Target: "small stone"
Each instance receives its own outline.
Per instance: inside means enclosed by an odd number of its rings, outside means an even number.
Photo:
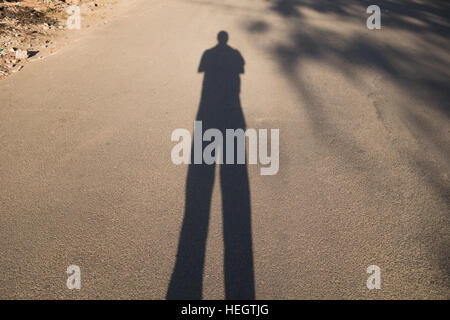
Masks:
[[[10,70],[6,67],[2,66],[0,66],[0,75],[8,75],[9,71]]]
[[[22,64],[21,66],[20,66],[17,68],[11,71],[13,72],[13,73],[21,71],[24,67]]]
[[[18,49],[15,53],[15,58],[18,59],[26,59],[28,56],[28,52],[26,50],[22,50]]]

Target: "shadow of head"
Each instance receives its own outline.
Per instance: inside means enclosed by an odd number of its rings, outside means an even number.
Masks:
[[[227,45],[229,38],[229,36],[227,32],[225,31],[220,31],[217,36],[217,38],[219,45],[223,45],[221,46]]]

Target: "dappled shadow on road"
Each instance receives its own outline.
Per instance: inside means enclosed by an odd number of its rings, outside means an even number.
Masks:
[[[450,25],[448,19],[450,15],[450,1],[420,1],[408,2],[397,0],[376,2],[382,9],[382,30],[367,31],[366,26],[366,8],[373,3],[365,0],[338,0],[332,1],[310,0],[268,0],[270,13],[275,14],[286,23],[287,41],[274,41],[268,49],[275,58],[285,76],[297,91],[318,143],[337,155],[374,185],[378,183],[376,177],[382,165],[376,167],[366,158],[358,156],[369,147],[359,142],[349,130],[340,124],[335,123],[332,113],[334,106],[327,105],[322,94],[326,90],[315,88],[310,79],[301,72],[303,66],[312,62],[344,76],[355,88],[372,92],[367,95],[384,127],[388,128],[387,136],[391,139],[391,147],[403,156],[404,160],[441,199],[441,203],[450,205],[449,191],[450,187],[448,174],[450,154],[448,131],[441,126],[450,120],[449,48]],[[272,28],[269,21],[260,16],[246,23],[247,32],[254,35],[263,34]],[[449,264],[448,243],[438,238],[439,246],[432,249],[440,255],[442,267],[450,277]],[[383,89],[391,85],[402,94],[402,102],[395,104]],[[374,76],[369,84],[361,77],[359,70],[369,71]],[[320,19],[337,21],[343,23],[334,29],[332,23],[321,23]],[[348,121],[352,121],[352,114],[344,114]],[[442,214],[435,212],[436,220]],[[310,16],[319,17],[315,21]],[[423,148],[423,152],[416,151]]]
[[[385,25],[394,28],[415,32],[421,32],[438,34],[443,36],[447,35],[449,30],[448,18],[448,2],[444,0],[438,1],[418,1],[405,3],[405,1],[397,0],[378,1],[375,3],[370,0],[337,0],[333,1],[315,0],[268,0],[273,10],[286,17],[298,17],[302,16],[301,11],[307,9],[320,13],[333,15],[346,20],[355,20],[364,22],[365,18],[360,14],[370,5],[376,4],[382,8]]]
[[[301,18],[301,11],[307,9],[327,14],[342,21],[356,21],[365,29],[365,9],[371,1],[328,1],[272,0],[272,9],[278,12],[287,19],[297,22],[290,30],[291,44],[279,44],[274,46],[273,50],[287,74],[294,72],[296,65],[301,63],[305,60],[312,60],[319,61],[352,77],[349,66],[366,66],[378,72],[388,75],[400,85],[412,92],[419,88],[431,97],[435,98],[430,106],[440,108],[448,117],[450,110],[447,102],[449,97],[447,80],[448,76],[448,62],[438,55],[425,50],[409,50],[404,47],[383,42],[362,32],[355,32],[348,36],[343,34],[337,30],[324,29],[308,23]],[[447,18],[450,13],[450,5],[445,1],[436,1],[432,3],[410,3],[406,5],[401,1],[385,1],[380,4],[383,10],[382,19],[383,28],[400,30],[404,30],[411,33],[420,33],[421,40],[426,43],[444,46],[450,45],[447,40],[450,30]],[[256,21],[252,24],[262,24],[262,21]],[[253,30],[251,26],[249,31],[257,32],[260,30]]]
[[[235,147],[234,164],[220,164],[220,181],[222,197],[224,252],[224,264],[225,298],[230,299],[255,299],[251,223],[250,190],[246,164],[237,164],[237,152]],[[215,177],[215,164],[194,164],[196,149],[193,143],[186,185],[186,197],[184,218],[180,236],[176,261],[167,294],[167,299],[201,299],[205,258],[206,244],[210,214],[211,199]],[[228,35],[222,31],[219,35],[219,44],[211,49],[204,51],[198,71],[204,73],[202,93],[196,120],[202,122],[202,132],[211,129],[218,129],[224,138],[226,129],[245,129],[246,125],[240,101],[240,74],[244,73],[244,60],[239,52],[227,45]],[[223,159],[227,159],[226,150],[222,150]],[[203,143],[203,151],[208,143]]]
[[[327,107],[321,102],[321,98],[310,89],[310,81],[297,72],[307,62],[317,62],[344,75],[357,87],[364,86],[356,71],[363,69],[370,70],[379,83],[389,81],[402,91],[405,97],[410,98],[409,102],[400,106],[397,114],[401,123],[408,129],[419,144],[426,143],[430,144],[446,159],[450,158],[450,154],[446,140],[441,138],[440,129],[422,115],[432,111],[448,120],[450,116],[450,85],[448,81],[450,74],[448,57],[450,28],[448,17],[450,13],[450,5],[448,1],[419,2],[407,3],[397,0],[377,2],[382,10],[382,30],[373,32],[396,31],[403,37],[396,41],[368,35],[365,25],[365,9],[372,2],[361,0],[348,1],[276,0],[269,0],[271,10],[284,17],[289,24],[288,43],[279,42],[274,44],[271,49],[284,73],[295,87],[307,106],[306,110],[316,133],[326,132],[334,136],[351,149],[346,155],[351,156],[358,147],[352,139],[330,123],[327,117]],[[331,19],[348,22],[356,22],[361,28],[349,33],[321,27],[304,18],[303,10],[324,14]],[[383,96],[383,92],[373,92],[370,96],[381,120],[388,121],[390,110],[383,110],[389,106],[379,101]],[[271,27],[265,20],[255,20],[248,24],[248,31],[252,33],[264,32]],[[441,179],[438,189],[442,190],[448,182]],[[345,152],[345,148],[339,148],[339,152]],[[255,24],[265,28],[254,28]],[[412,48],[411,41],[417,41]],[[413,159],[418,161],[427,159]]]

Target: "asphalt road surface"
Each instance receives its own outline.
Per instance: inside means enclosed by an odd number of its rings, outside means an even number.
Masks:
[[[181,297],[210,299],[239,298],[276,299],[449,299],[449,294],[450,86],[449,4],[445,1],[380,1],[382,30],[367,29],[367,1],[211,0],[139,0],[113,22],[85,35],[50,58],[27,65],[25,69],[0,83],[0,298],[66,299],[101,298],[161,299]],[[203,74],[197,72],[203,51],[216,45],[219,30],[228,31],[230,46],[238,50],[245,61],[245,72],[241,77],[240,101],[247,128],[280,130],[279,174],[269,176],[260,175],[261,165],[247,165],[248,178],[223,182],[228,176],[217,167],[191,184],[187,182],[189,165],[176,165],[171,161],[172,131],[182,127],[192,132],[201,98]],[[74,264],[81,268],[81,290],[68,290],[66,268]],[[376,264],[381,270],[381,289],[368,290],[366,268]],[[180,237],[185,213],[192,213],[185,237]],[[203,212],[197,222],[195,207]],[[236,196],[227,197],[226,190],[233,190]]]

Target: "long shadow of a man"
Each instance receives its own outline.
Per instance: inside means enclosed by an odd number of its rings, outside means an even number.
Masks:
[[[226,147],[222,148],[224,164],[220,164],[220,177],[222,197],[224,247],[224,274],[226,299],[254,299],[254,282],[249,181],[246,164],[237,164],[237,151],[235,142],[234,164],[226,164]],[[191,153],[191,163],[188,170],[186,189],[185,213],[178,248],[176,262],[167,293],[167,299],[201,299],[206,244],[210,211],[211,198],[215,176],[215,164],[194,164],[194,144]],[[202,122],[203,131],[213,128],[220,130],[225,140],[226,129],[245,129],[246,125],[240,102],[240,74],[244,74],[244,60],[239,51],[227,45],[228,35],[224,30],[218,33],[218,44],[203,53],[198,71],[204,73],[203,85],[200,104],[196,120]]]

